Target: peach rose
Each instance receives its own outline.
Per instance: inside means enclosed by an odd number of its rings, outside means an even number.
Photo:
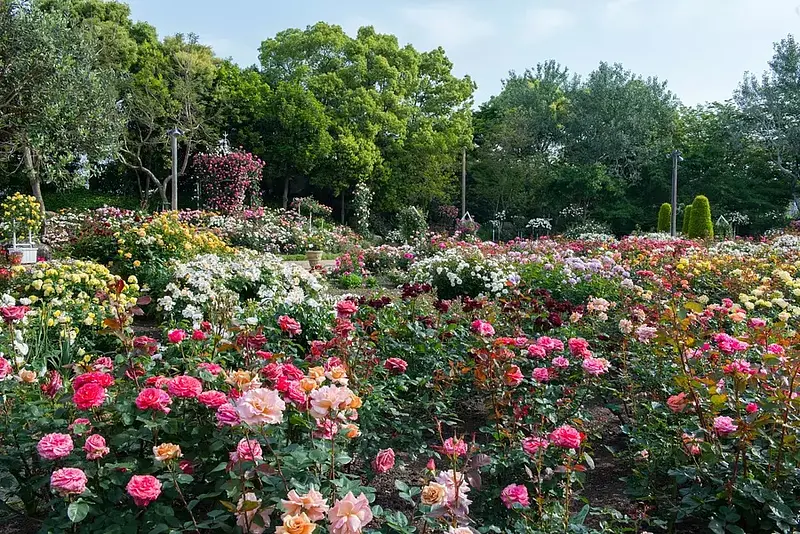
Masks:
[[[257,388],[249,391],[236,401],[236,408],[241,420],[251,425],[274,424],[281,423],[286,405],[277,391],[265,388]]]
[[[311,367],[308,371],[308,377],[314,380],[320,384],[326,380],[324,367],[320,366],[315,367]]]
[[[180,446],[170,443],[163,443],[152,448],[155,459],[161,462],[164,462],[182,457]]]
[[[291,490],[287,495],[287,499],[281,501],[281,505],[285,511],[284,515],[295,516],[302,514],[307,516],[312,521],[319,521],[323,519],[329,508],[326,500],[318,490],[311,488],[307,494],[298,494],[295,490]]]
[[[447,495],[446,488],[444,485],[434,482],[432,482],[423,488],[421,494],[421,499],[422,503],[432,506],[437,505],[443,505],[446,501]]]
[[[369,504],[365,495],[361,493],[357,499],[351,491],[346,496],[335,504],[335,506],[328,511],[327,516],[330,526],[330,534],[360,534],[364,526],[371,522],[373,517]]]
[[[20,381],[24,383],[33,383],[37,381],[37,373],[34,371],[25,369],[21,369],[18,374]]]
[[[317,527],[308,517],[304,512],[298,515],[283,515],[283,525],[277,527],[276,534],[311,534]]]

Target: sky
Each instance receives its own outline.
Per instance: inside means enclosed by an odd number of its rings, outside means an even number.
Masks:
[[[229,57],[242,66],[257,64],[259,43],[286,28],[304,28],[319,21],[337,24],[352,36],[360,26],[373,25],[378,32],[395,34],[402,45],[408,43],[421,51],[443,46],[458,76],[468,74],[477,84],[476,105],[502,90],[502,81],[511,70],[519,72],[553,58],[576,74],[587,75],[602,61],[617,63],[642,76],[658,76],[687,106],[729,99],[746,71],[762,74],[773,52],[773,43],[794,32],[800,36],[800,0],[369,0],[224,0],[128,0],[134,20],[145,20],[156,27],[160,35],[194,32],[220,56]]]

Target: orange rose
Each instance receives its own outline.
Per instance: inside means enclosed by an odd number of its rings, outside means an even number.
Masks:
[[[311,522],[305,512],[298,515],[287,515],[283,517],[283,525],[277,527],[276,534],[311,534],[316,529],[317,525]]]
[[[355,395],[353,395],[350,402],[349,407],[351,409],[358,409],[363,406],[362,405],[362,401],[359,396]]]
[[[156,460],[163,462],[180,458],[182,454],[180,446],[170,443],[163,443],[153,448],[153,453]]]

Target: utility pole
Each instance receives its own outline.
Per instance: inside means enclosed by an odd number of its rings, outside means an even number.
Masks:
[[[462,218],[466,213],[466,148],[462,148],[462,170],[461,189],[462,197],[461,210]]]
[[[172,184],[171,207],[172,211],[178,211],[178,160],[177,141],[177,137],[184,133],[176,127],[168,132],[171,140],[172,162]]]
[[[683,161],[680,151],[676,149],[666,157],[671,157],[673,162],[672,179],[671,215],[671,225],[670,232],[672,237],[677,236],[677,229],[676,225],[677,219],[677,197],[678,175],[678,165],[679,161]]]

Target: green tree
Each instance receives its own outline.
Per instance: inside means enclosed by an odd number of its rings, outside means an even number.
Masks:
[[[260,50],[262,72],[273,91],[281,83],[306,89],[321,105],[326,116],[331,149],[315,151],[319,157],[309,174],[313,185],[341,196],[358,182],[375,183],[376,204],[385,211],[407,203],[423,203],[436,196],[446,196],[460,150],[471,140],[470,103],[474,86],[469,78],[458,79],[451,74],[452,66],[441,49],[421,54],[410,46],[400,47],[395,36],[376,33],[372,27],[361,28],[355,38],[350,37],[338,26],[320,23],[302,30],[289,29],[262,43]]]
[[[713,238],[714,234],[709,201],[707,197],[702,195],[698,195],[692,204],[690,222],[689,220],[688,237],[693,238]]]
[[[671,229],[671,204],[667,203],[663,203],[660,208],[658,213],[658,217],[657,232],[669,232]]]
[[[688,235],[690,224],[691,219],[692,205],[688,205],[684,208],[684,212],[681,232],[685,235]]]
[[[2,70],[0,77],[0,152],[4,157],[21,162],[33,193],[44,212],[45,208],[41,190],[42,183],[51,183],[61,188],[69,188],[86,182],[93,168],[113,155],[122,125],[116,104],[116,79],[113,72],[102,66],[97,45],[91,35],[65,13],[44,11],[37,1],[0,0],[0,63]]]
[[[761,144],[769,155],[771,163],[783,176],[791,197],[794,214],[800,212],[800,197],[797,188],[800,177],[800,123],[797,119],[800,114],[800,46],[794,36],[790,35],[775,44],[775,53],[769,64],[769,69],[760,79],[748,72],[735,95],[735,101],[743,115],[747,130],[754,140]]]

